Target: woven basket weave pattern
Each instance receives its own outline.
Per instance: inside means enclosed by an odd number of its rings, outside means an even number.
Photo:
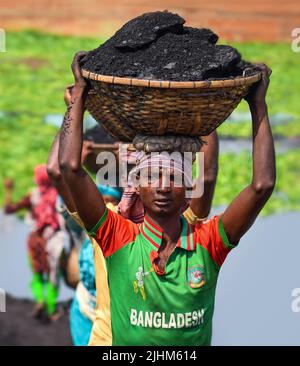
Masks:
[[[172,87],[155,87],[133,86],[131,81],[136,79],[126,79],[127,83],[119,84],[94,80],[91,80],[93,88],[87,99],[86,106],[91,115],[114,137],[126,142],[131,141],[137,134],[156,135],[172,134],[177,135],[202,136],[207,135],[224,122],[247,93],[251,85],[260,78],[260,74],[249,78],[238,78],[231,86],[224,86],[228,80],[220,81],[220,87],[216,87],[216,82],[211,84],[203,82],[199,87],[187,88],[186,85],[193,85],[192,82],[186,83],[184,88],[176,88],[169,82]]]

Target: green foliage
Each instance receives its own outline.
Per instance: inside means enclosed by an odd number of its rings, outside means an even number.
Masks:
[[[13,177],[16,182],[15,199],[19,198],[28,191],[32,184],[33,167],[37,164],[45,162],[52,141],[56,132],[56,129],[43,123],[44,116],[51,113],[64,113],[65,109],[63,98],[63,92],[66,85],[72,83],[72,75],[70,68],[73,56],[78,50],[84,49],[89,50],[98,46],[104,40],[76,37],[64,37],[32,31],[7,33],[7,53],[0,53],[0,72],[2,76],[0,84],[0,112],[8,112],[0,117],[1,134],[0,155],[1,159],[0,166],[0,182],[5,177]],[[0,184],[0,198],[3,194],[3,188]]]
[[[277,177],[275,189],[273,194],[269,201],[263,210],[263,214],[270,214],[279,211],[283,211],[300,210],[300,149],[295,149],[283,154],[278,154],[276,159],[277,173]],[[243,152],[238,155],[233,153],[221,154],[219,161],[219,173],[214,200],[214,206],[226,205],[247,185],[251,182],[252,172],[252,158],[250,153]]]
[[[255,63],[260,62],[267,64],[272,70],[272,75],[267,97],[268,106],[270,115],[277,113],[285,113],[291,115],[296,119],[284,126],[274,126],[272,129],[275,134],[281,134],[285,136],[289,136],[300,135],[300,104],[298,101],[298,97],[300,89],[300,54],[292,51],[290,43],[278,43],[274,44],[262,43],[229,43],[233,46],[237,48],[242,55],[244,59]],[[224,123],[218,130],[220,134],[241,137],[251,136],[251,127],[250,123],[232,124],[228,124]],[[238,107],[236,111],[248,111],[248,104],[243,100]]]
[[[63,113],[64,109],[62,94],[66,85],[73,82],[70,66],[74,55],[78,50],[84,49],[89,50],[96,47],[100,44],[100,40],[94,39],[75,37],[62,37],[54,35],[41,33],[34,31],[26,31],[28,32],[8,33],[7,38],[7,52],[0,55],[1,59],[1,74],[5,76],[1,81],[3,93],[1,93],[0,110],[26,113],[37,116],[43,116],[48,113]]]

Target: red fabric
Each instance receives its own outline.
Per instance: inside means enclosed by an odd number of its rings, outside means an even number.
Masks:
[[[36,232],[33,232],[29,235],[28,240],[28,248],[30,260],[32,267],[33,271],[36,273],[47,274],[49,271],[47,258],[46,247],[46,242],[44,238]]]
[[[55,230],[57,230],[59,226],[58,215],[56,209],[56,202],[58,194],[56,190],[52,184],[48,176],[46,169],[46,165],[37,165],[34,171],[35,184],[36,183],[40,196],[39,202],[34,206],[32,211],[32,215],[36,223],[37,230],[42,230],[47,226],[51,226]]]
[[[158,266],[156,262],[156,261],[159,257],[159,253],[154,250],[152,250],[150,254],[150,258],[152,265],[152,266],[154,270],[158,276],[162,276],[166,274],[165,270],[161,270]]]
[[[138,225],[116,213],[115,213],[108,209],[107,216],[104,222],[98,230],[95,238],[102,250],[104,257],[108,257],[114,253],[122,247],[134,241],[136,237],[139,233]]]
[[[126,187],[123,193],[122,198],[118,206],[118,213],[123,217],[130,220],[135,223],[138,224],[143,222],[145,213],[144,206],[139,196],[136,192],[136,189],[133,187]]]
[[[214,216],[213,218],[204,222],[197,223],[195,227],[196,237],[196,241],[198,245],[201,245],[207,250],[211,257],[218,266],[221,266],[224,262],[227,256],[230,251],[230,249],[225,246],[219,232],[219,216]]]

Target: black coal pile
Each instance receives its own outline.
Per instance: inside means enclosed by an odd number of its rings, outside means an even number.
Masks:
[[[82,63],[82,67],[87,70],[98,74],[156,80],[189,81],[230,78],[242,75],[244,70],[250,67],[250,63],[243,61],[238,51],[234,48],[227,45],[217,45],[218,36],[210,30],[205,28],[199,29],[184,26],[185,20],[178,15],[165,11],[144,14],[126,23],[115,35],[102,45],[88,53]]]

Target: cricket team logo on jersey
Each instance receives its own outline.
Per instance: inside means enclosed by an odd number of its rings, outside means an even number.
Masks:
[[[152,267],[149,272],[144,272],[144,270],[142,266],[141,265],[138,269],[138,270],[136,273],[136,280],[134,281],[133,282],[134,291],[137,295],[140,291],[141,297],[142,295],[143,300],[146,300],[146,295],[144,283],[144,277],[148,275],[152,272],[154,271]]]
[[[191,288],[198,288],[202,287],[205,283],[205,274],[203,266],[199,265],[196,265],[188,269],[187,274],[187,279],[189,284]]]

